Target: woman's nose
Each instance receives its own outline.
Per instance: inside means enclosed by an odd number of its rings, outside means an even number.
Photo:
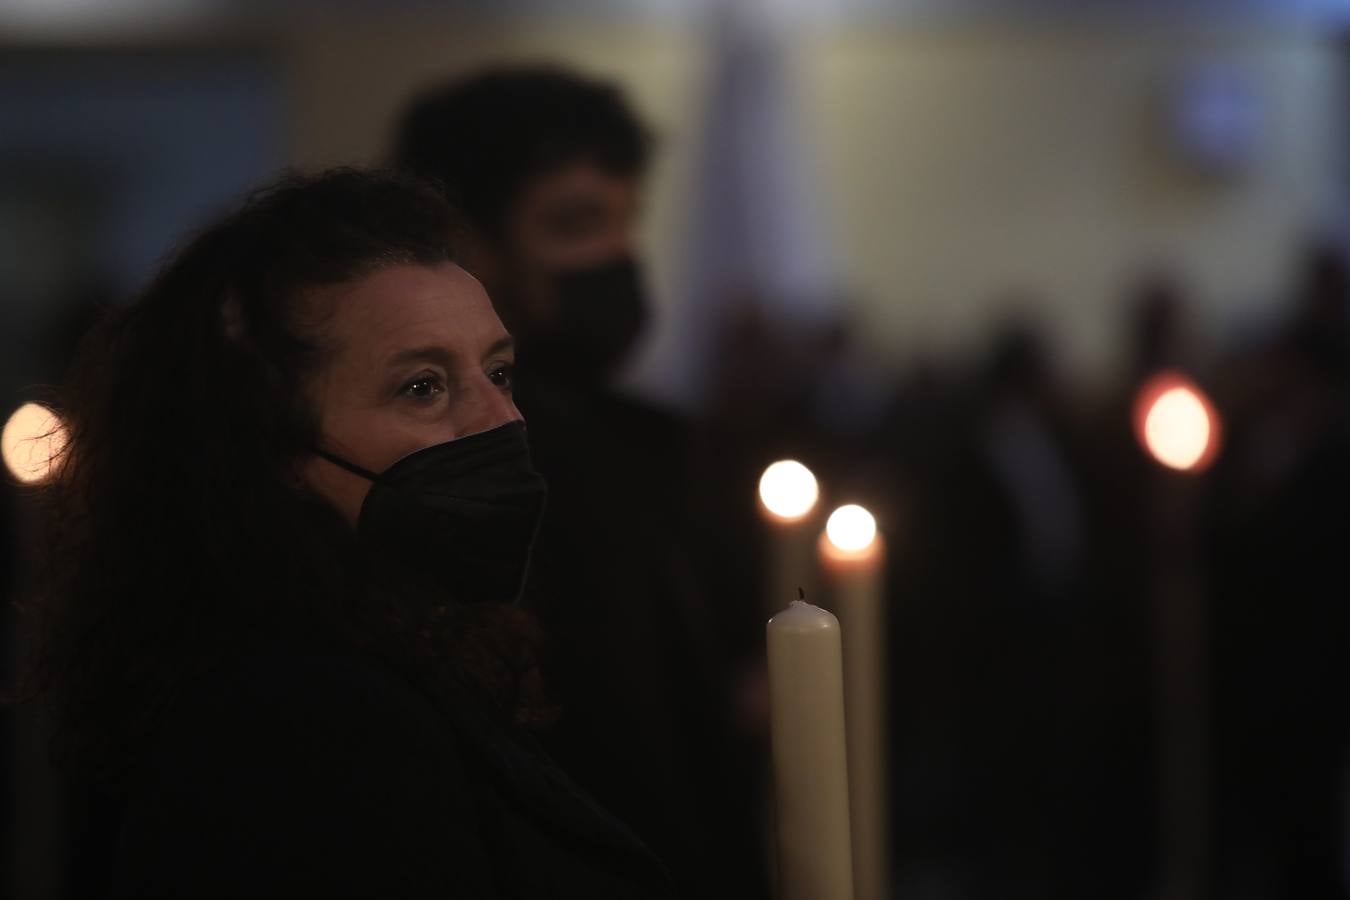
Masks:
[[[459,406],[461,413],[454,425],[457,435],[462,437],[491,429],[523,418],[510,395],[485,377],[474,381],[474,385]]]

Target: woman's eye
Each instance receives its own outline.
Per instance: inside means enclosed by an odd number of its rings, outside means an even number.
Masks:
[[[515,365],[504,365],[494,369],[489,373],[489,377],[493,384],[505,391],[510,391],[514,388]]]
[[[439,378],[432,376],[422,376],[406,384],[402,389],[403,394],[417,400],[427,400],[432,399],[443,392],[445,388]]]

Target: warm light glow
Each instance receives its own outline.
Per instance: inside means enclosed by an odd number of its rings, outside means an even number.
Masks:
[[[16,480],[26,483],[38,483],[50,474],[54,459],[64,447],[66,438],[62,424],[54,412],[38,403],[27,403],[17,409],[9,418],[0,434],[0,450],[6,467]]]
[[[859,553],[868,549],[875,540],[877,531],[875,519],[868,511],[859,505],[849,504],[840,507],[833,512],[827,521],[826,534],[829,541],[836,549],[849,553]]]
[[[799,519],[810,513],[818,500],[819,492],[816,478],[806,466],[794,460],[784,460],[773,463],[764,471],[759,483],[759,496],[764,507],[772,514],[782,519],[793,520]]]
[[[1140,441],[1153,458],[1162,465],[1181,471],[1201,471],[1212,462],[1218,450],[1220,422],[1212,404],[1200,389],[1187,379],[1174,373],[1165,373],[1150,380],[1141,391],[1136,403],[1135,428]]]

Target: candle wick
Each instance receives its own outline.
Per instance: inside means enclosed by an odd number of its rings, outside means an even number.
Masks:
[[[799,584],[798,589],[799,600],[804,601],[805,597],[803,588]]]

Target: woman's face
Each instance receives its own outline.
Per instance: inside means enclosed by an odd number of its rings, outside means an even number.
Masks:
[[[317,308],[326,311],[318,332],[327,352],[325,363],[310,392],[317,407],[322,448],[372,472],[381,472],[405,455],[429,446],[484,431],[522,418],[511,397],[514,354],[512,343],[479,282],[458,266],[448,264],[433,268],[414,265],[389,266],[347,285],[324,290],[314,297]],[[371,483],[315,455],[305,462],[301,474],[305,484],[332,503],[353,526]]]

